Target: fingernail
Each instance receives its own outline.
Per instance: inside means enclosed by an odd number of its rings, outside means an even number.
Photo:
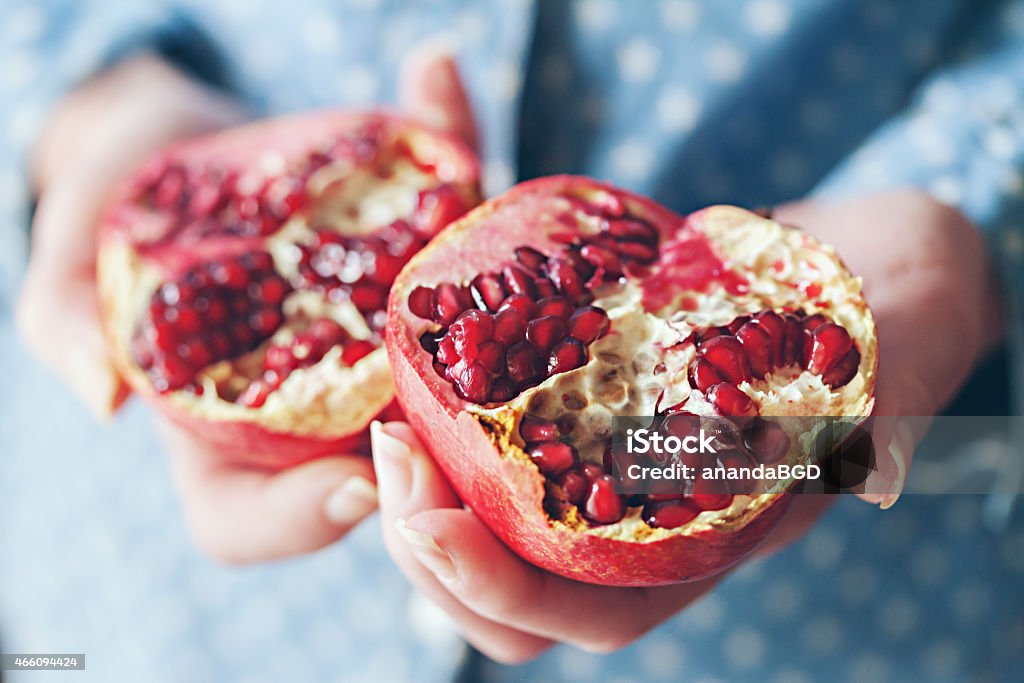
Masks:
[[[324,505],[324,511],[327,518],[333,523],[340,526],[350,526],[361,520],[372,513],[377,507],[378,501],[376,485],[361,476],[353,476],[346,480],[336,489],[327,496]]]
[[[408,445],[403,441],[387,432],[384,425],[378,421],[374,421],[370,428],[372,448],[379,486],[389,491],[399,492],[403,495],[407,494],[411,488],[412,482],[412,456]]]
[[[888,447],[896,468],[896,475],[891,484],[891,491],[881,497],[879,502],[880,508],[884,510],[892,507],[900,497],[905,484],[907,464],[914,449],[914,438],[912,430],[906,422],[897,421]]]
[[[409,528],[404,519],[399,518],[395,522],[395,527],[399,534],[406,541],[416,558],[440,580],[445,583],[449,583],[456,578],[457,572],[451,556],[439,546],[430,535]]]

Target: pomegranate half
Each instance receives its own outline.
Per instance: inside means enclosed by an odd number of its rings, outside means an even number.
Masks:
[[[761,416],[867,416],[872,410],[877,348],[873,318],[861,294],[859,280],[849,273],[831,249],[799,231],[735,207],[715,206],[682,218],[645,198],[586,178],[561,176],[526,182],[473,210],[442,233],[408,263],[393,285],[389,306],[387,344],[401,406],[464,501],[517,553],[539,566],[573,579],[606,585],[647,586],[694,580],[718,573],[750,552],[780,518],[791,496],[791,480],[772,485],[744,480],[695,479],[674,492],[627,494],[616,483],[611,419],[622,416],[657,416],[665,420],[696,419],[715,430],[729,447],[718,455],[715,466],[726,470],[807,459],[803,439]]]
[[[439,230],[479,202],[477,161],[457,140],[383,113],[318,112],[263,121],[174,145],[156,154],[115,190],[103,219],[98,260],[98,279],[105,327],[118,367],[133,389],[154,402],[164,413],[234,461],[275,470],[316,457],[363,447],[369,421],[393,404],[394,389],[382,340],[389,286],[407,260]]]

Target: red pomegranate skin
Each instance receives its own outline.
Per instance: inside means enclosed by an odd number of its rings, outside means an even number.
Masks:
[[[426,249],[413,258],[393,286],[390,294],[387,345],[400,406],[463,501],[514,551],[532,563],[560,575],[587,583],[615,586],[657,586],[697,580],[720,573],[749,554],[781,519],[792,497],[787,494],[763,496],[760,506],[744,514],[737,524],[726,523],[687,535],[671,535],[656,541],[643,542],[599,536],[550,519],[544,509],[544,478],[528,460],[501,455],[509,451],[507,436],[514,426],[511,414],[507,425],[480,420],[472,412],[474,405],[457,397],[450,384],[432,369],[430,355],[422,350],[417,335],[424,323],[408,309],[409,294],[416,286],[469,280],[477,274],[494,270],[519,246],[528,245],[543,250],[555,248],[556,242],[532,229],[529,214],[542,208],[544,198],[580,190],[603,190],[623,198],[636,213],[667,234],[685,220],[644,197],[582,177],[555,176],[522,183],[498,198],[488,201],[453,224]],[[488,235],[486,253],[479,252],[480,238],[459,241],[459,235],[507,206],[523,212],[522,220],[503,223],[504,229]]]
[[[143,260],[168,280],[214,253],[236,254],[261,243],[259,237],[213,236],[197,240],[186,235],[187,245],[178,244],[175,236],[162,234],[164,224],[136,206],[133,200],[142,175],[160,157],[199,162],[226,160],[232,169],[243,171],[269,152],[290,161],[300,159],[324,144],[370,123],[384,125],[400,132],[405,142],[432,150],[435,173],[446,175],[446,181],[466,187],[474,197],[469,207],[479,202],[479,164],[474,154],[460,140],[384,111],[358,112],[330,110],[284,116],[249,124],[206,137],[176,143],[158,152],[132,175],[123,179],[110,195],[102,219],[100,231],[100,262],[105,248],[117,245],[131,244]],[[108,310],[104,310],[104,324],[116,366],[135,392],[176,425],[218,454],[226,462],[276,472],[320,457],[369,452],[368,421],[324,434],[269,427],[257,414],[241,419],[207,416],[174,400],[175,394],[159,393],[141,372],[124,345],[116,340],[118,322]],[[401,411],[393,397],[376,416],[381,419],[403,419]]]

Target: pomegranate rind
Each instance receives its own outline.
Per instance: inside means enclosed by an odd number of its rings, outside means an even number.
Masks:
[[[160,238],[153,239],[154,215],[137,207],[133,201],[140,172],[164,158],[194,163],[225,160],[242,173],[252,169],[270,176],[332,139],[343,137],[370,126],[382,127],[396,144],[402,144],[432,169],[433,177],[456,188],[469,207],[479,202],[479,167],[474,153],[458,139],[388,112],[325,111],[287,116],[252,123],[209,136],[182,141],[160,151],[120,183],[109,196],[101,223],[97,276],[104,330],[117,370],[136,393],[199,440],[217,451],[225,460],[258,468],[278,470],[323,456],[366,451],[368,423],[379,415],[398,415],[386,350],[381,346],[357,362],[346,377],[346,386],[331,386],[332,401],[320,405],[294,406],[282,398],[260,408],[251,408],[219,399],[208,391],[199,397],[187,391],[158,392],[130,354],[130,339],[143,306],[160,282],[185,270],[211,252],[220,254],[239,253],[266,244],[270,238],[212,237],[190,245],[178,256],[174,249],[160,250]]]
[[[449,382],[438,376],[417,339],[431,325],[408,309],[409,294],[416,287],[463,281],[498,267],[516,247],[555,248],[549,234],[557,230],[554,205],[566,194],[581,196],[609,193],[623,200],[631,214],[646,219],[667,237],[683,225],[705,234],[722,253],[729,241],[767,233],[785,242],[794,241],[829,264],[838,279],[846,317],[856,323],[854,336],[863,354],[856,387],[829,408],[828,414],[866,417],[873,407],[877,352],[873,318],[860,293],[860,285],[832,251],[805,234],[734,207],[712,207],[683,218],[643,197],[583,177],[557,176],[526,182],[483,204],[453,224],[411,260],[393,285],[389,303],[387,347],[398,393],[397,398],[413,426],[462,499],[513,550],[532,563],[563,576],[590,583],[617,586],[655,586],[696,580],[720,573],[750,553],[781,519],[793,497],[786,490],[749,497],[745,504],[699,515],[698,520],[680,529],[654,529],[641,522],[635,513],[615,525],[589,525],[574,506],[560,519],[553,519],[545,509],[545,478],[529,458],[516,434],[524,411],[514,402],[490,409],[458,398]],[[547,380],[559,382],[565,374]]]

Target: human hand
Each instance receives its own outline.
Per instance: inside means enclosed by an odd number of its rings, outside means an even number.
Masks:
[[[18,324],[27,345],[66,381],[96,415],[108,416],[129,394],[109,359],[101,330],[95,280],[96,234],[100,209],[111,186],[153,151],[174,140],[239,123],[244,113],[236,104],[190,80],[156,58],[143,57],[125,63],[83,86],[60,105],[46,129],[35,154],[35,179],[41,197],[33,228],[33,252],[18,309]],[[377,508],[373,468],[366,454],[340,454],[274,474],[236,466],[174,425],[157,417],[172,458],[171,463],[187,519],[197,543],[208,555],[233,563],[267,560],[314,550],[336,540]],[[432,47],[411,53],[400,93],[405,111],[412,116],[475,143],[473,120],[452,59]]]
[[[916,444],[923,436],[930,418],[949,402],[983,354],[997,342],[1001,334],[999,295],[988,264],[987,252],[980,232],[959,212],[916,190],[898,190],[837,202],[807,200],[776,208],[773,219],[799,227],[835,248],[852,271],[863,278],[865,296],[874,313],[879,340],[879,363],[872,435],[874,442],[877,471],[870,474],[860,497],[886,508],[894,504],[903,488]]]

